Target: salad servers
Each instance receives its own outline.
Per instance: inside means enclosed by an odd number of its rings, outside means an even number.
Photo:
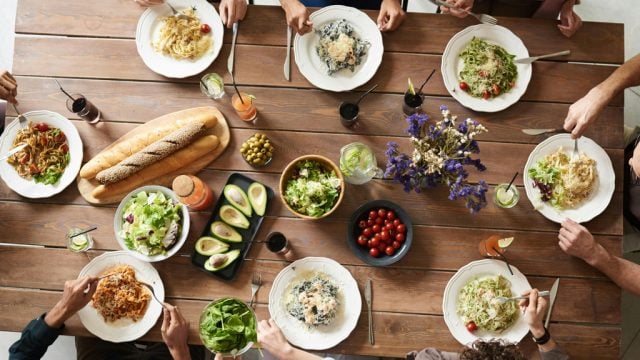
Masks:
[[[540,59],[566,55],[569,55],[571,51],[569,50],[565,50],[559,52],[548,54],[538,56],[530,57],[519,59],[514,60],[514,63],[529,64]]]
[[[497,19],[489,15],[485,14],[476,14],[472,12],[462,8],[457,7],[442,0],[430,0],[432,3],[449,8],[456,10],[465,12],[470,15],[476,18],[480,22],[485,24],[494,25],[498,23]]]
[[[519,300],[528,299],[530,295],[521,295],[523,296],[508,297],[498,296],[500,297],[495,297],[494,300],[499,304],[503,304],[509,301],[515,300]],[[550,291],[540,291],[538,295],[544,297],[544,296],[548,296],[550,295]]]
[[[251,286],[251,290],[252,294],[249,307],[253,307],[254,302],[255,300],[256,294],[262,283],[261,279],[261,275],[259,274],[254,273],[252,277]]]

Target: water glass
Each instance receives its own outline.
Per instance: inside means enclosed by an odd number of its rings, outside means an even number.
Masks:
[[[222,78],[219,74],[215,73],[210,73],[203,76],[200,81],[200,88],[203,94],[208,97],[212,99],[217,100],[225,96],[224,82]]]
[[[518,203],[519,199],[519,192],[516,186],[509,186],[509,184],[500,184],[495,187],[494,198],[494,202],[498,207],[503,208],[512,208]]]

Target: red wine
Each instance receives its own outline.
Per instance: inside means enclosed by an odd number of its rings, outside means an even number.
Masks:
[[[275,253],[282,251],[286,246],[287,244],[287,239],[282,233],[276,232],[269,235],[267,241],[267,246],[269,250]]]
[[[341,120],[342,124],[346,127],[350,127],[354,125],[356,121],[359,111],[358,105],[351,103],[343,103],[340,107],[340,112]]]

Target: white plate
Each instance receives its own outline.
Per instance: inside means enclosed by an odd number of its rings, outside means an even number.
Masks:
[[[468,331],[460,315],[457,314],[456,309],[457,301],[460,290],[471,280],[484,277],[501,275],[511,283],[511,290],[513,295],[519,295],[523,292],[532,289],[526,278],[515,266],[511,265],[514,275],[510,274],[504,262],[491,259],[483,259],[485,260],[474,261],[464,266],[457,271],[449,281],[445,289],[443,300],[443,313],[445,321],[452,335],[463,345],[468,345],[480,338],[484,340],[489,340],[493,338],[500,338],[512,343],[518,343],[529,331],[528,325],[520,312],[518,312],[518,318],[513,325],[501,333],[478,330],[473,333]]]
[[[136,340],[146,334],[155,324],[162,312],[162,306],[151,297],[147,309],[143,317],[136,322],[129,319],[121,319],[108,323],[104,319],[90,303],[78,312],[82,324],[94,335],[104,340],[112,342],[124,342]],[[135,269],[137,279],[152,286],[155,294],[160,300],[164,302],[164,287],[158,272],[148,263],[135,258],[125,251],[115,251],[113,252],[105,253],[95,258],[81,270],[79,277],[88,276],[98,276],[112,267],[120,265],[129,265]]]
[[[511,54],[515,55],[515,59],[530,57],[528,51],[521,39],[504,27],[496,25],[479,24],[464,29],[452,37],[448,43],[442,56],[441,72],[446,88],[455,99],[464,106],[476,111],[489,112],[501,111],[517,102],[525,92],[530,81],[532,72],[532,64],[515,64],[518,72],[515,85],[510,91],[486,100],[474,97],[459,88],[459,73],[463,67],[463,61],[459,55],[475,36],[492,44],[496,44],[502,47]]]
[[[83,157],[83,147],[81,139],[77,130],[71,121],[59,114],[54,112],[43,110],[33,111],[23,114],[28,120],[35,124],[40,123],[45,123],[52,127],[60,128],[64,133],[67,139],[70,155],[70,160],[61,177],[57,183],[52,185],[47,185],[35,182],[35,180],[28,180],[20,176],[13,167],[5,160],[0,162],[0,176],[7,186],[20,195],[29,198],[47,198],[59,193],[72,183],[80,169]],[[19,122],[16,118],[12,123],[7,126],[0,141],[0,154],[4,154],[13,148],[13,142],[20,128]]]
[[[607,153],[595,142],[589,138],[582,136],[578,141],[578,147],[580,152],[585,154],[595,160],[598,176],[594,190],[591,195],[575,208],[561,210],[555,208],[549,204],[540,200],[540,194],[538,189],[533,187],[533,180],[529,177],[528,170],[539,160],[563,147],[567,155],[571,156],[574,145],[574,141],[569,134],[558,134],[547,139],[539,144],[531,153],[524,168],[523,179],[527,196],[531,203],[544,217],[559,224],[568,218],[580,223],[587,222],[600,214],[608,207],[615,189],[615,174],[612,163]]]
[[[164,260],[176,254],[184,244],[188,236],[190,225],[190,217],[188,209],[184,204],[181,208],[182,226],[180,236],[174,245],[168,251],[166,255],[152,255],[154,256],[145,255],[135,250],[129,249],[120,235],[120,231],[122,227],[123,220],[122,215],[126,203],[136,194],[142,191],[150,192],[161,192],[172,199],[175,202],[179,202],[176,194],[171,190],[163,186],[151,185],[147,185],[136,189],[129,193],[120,203],[116,211],[114,218],[114,232],[118,243],[122,249],[128,252],[133,256],[141,260],[149,262],[155,262]]]
[[[343,69],[328,76],[326,66],[317,54],[316,47],[319,43],[321,37],[314,31],[301,36],[296,34],[294,41],[294,54],[296,63],[300,71],[310,83],[319,88],[335,92],[348,91],[358,87],[369,81],[375,74],[381,63],[384,49],[381,33],[371,18],[363,12],[354,8],[338,5],[324,7],[311,14],[310,19],[313,23],[314,29],[318,29],[325,24],[345,18],[353,27],[355,32],[362,40],[370,43],[367,53],[363,58],[360,65],[356,66],[353,72],[348,69]]]
[[[298,347],[311,350],[324,350],[335,346],[348,337],[355,327],[360,315],[362,302],[357,283],[348,270],[334,260],[320,257],[308,257],[296,261],[285,268],[276,276],[269,294],[269,311],[271,316],[282,330],[288,341]],[[304,279],[304,275],[314,271],[321,272],[329,276],[340,289],[338,299],[340,303],[336,318],[328,325],[310,329],[300,321],[287,313],[285,301],[285,294],[291,283]]]
[[[172,15],[169,7],[164,5],[149,7],[140,17],[136,31],[136,43],[138,52],[145,64],[153,71],[161,75],[172,78],[184,78],[198,74],[208,68],[218,56],[223,42],[224,30],[221,19],[214,7],[205,0],[171,0],[171,5],[179,11],[189,7],[196,7],[196,14],[199,18],[201,23],[207,23],[211,28],[211,35],[213,43],[209,50],[197,59],[191,60],[178,60],[158,52],[153,47],[152,42],[159,37],[160,31],[163,24],[162,17]]]

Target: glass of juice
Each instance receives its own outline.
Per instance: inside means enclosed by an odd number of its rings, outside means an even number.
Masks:
[[[84,252],[90,249],[93,245],[93,241],[92,236],[88,233],[78,235],[74,235],[82,232],[82,229],[76,228],[71,228],[67,234],[66,238],[67,240],[67,248],[73,252]]]
[[[423,102],[423,97],[419,94],[411,94],[410,92],[406,92],[403,99],[403,110],[404,114],[408,116],[417,113],[421,111]]]
[[[344,102],[339,106],[340,119],[343,126],[347,127],[351,127],[356,123],[359,113],[359,106],[353,103]]]
[[[377,167],[377,161],[375,155],[370,147],[361,143],[356,142],[343,146],[340,151],[340,169],[345,178],[345,181],[357,185],[363,184],[375,177],[381,177],[383,173],[381,169]]]
[[[254,101],[255,97],[240,91],[241,97],[236,92],[232,98],[232,105],[234,109],[240,118],[244,121],[249,122],[255,120],[257,117],[257,109]]]
[[[283,255],[289,252],[290,250],[289,244],[287,239],[282,233],[278,232],[273,232],[268,235],[266,241],[267,247],[270,251],[274,253],[279,255]]]
[[[208,97],[212,99],[217,100],[224,97],[225,93],[224,86],[224,82],[222,78],[219,74],[215,73],[210,73],[204,75],[201,79],[200,84],[200,88],[203,94]]]
[[[498,207],[505,208],[512,208],[518,203],[519,199],[519,192],[516,186],[509,186],[509,184],[500,184],[495,187],[494,198],[494,202]]]
[[[500,235],[493,235],[485,239],[481,240],[478,246],[478,249],[482,257],[491,256],[500,256],[505,250],[499,246]]]
[[[101,113],[99,109],[84,96],[81,94],[75,93],[77,94],[71,94],[71,98],[67,99],[66,104],[68,110],[77,114],[81,118],[91,124],[94,124],[100,121]]]

